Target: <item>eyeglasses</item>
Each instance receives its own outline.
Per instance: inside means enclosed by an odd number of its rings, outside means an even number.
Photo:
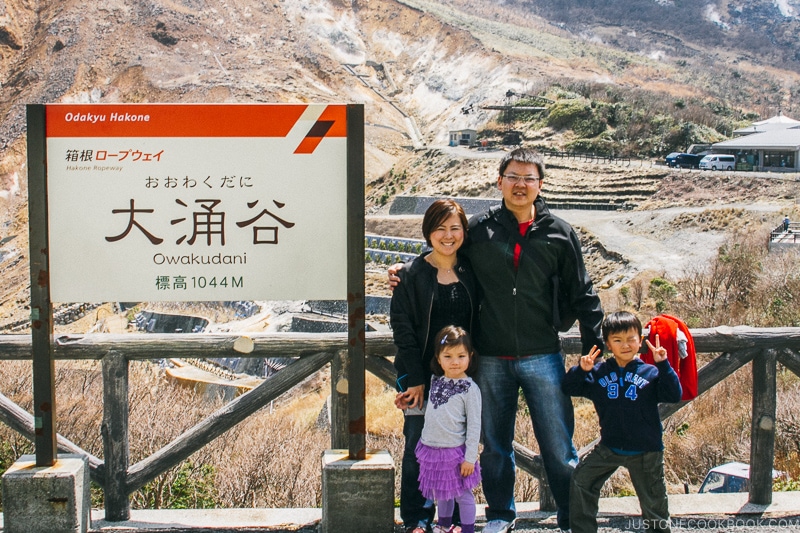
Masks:
[[[540,177],[532,175],[523,176],[519,176],[510,174],[505,174],[501,176],[508,180],[509,184],[517,184],[522,180],[525,185],[533,185],[539,181],[540,181]]]

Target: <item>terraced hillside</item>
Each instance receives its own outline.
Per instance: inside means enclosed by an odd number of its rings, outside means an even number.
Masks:
[[[368,202],[373,202],[372,214],[422,214],[427,206],[425,202],[409,202],[407,197],[431,197],[450,196],[499,200],[500,196],[496,183],[498,160],[505,152],[478,152],[461,148],[461,152],[451,150],[431,149],[421,157],[402,162],[386,175],[380,177],[368,185]],[[643,160],[602,162],[548,157],[543,194],[551,207],[561,209],[633,209],[649,199],[660,188],[662,180],[676,171]]]
[[[615,163],[607,164],[588,163],[565,165],[559,164],[550,164],[543,194],[552,208],[565,209],[602,209],[635,208],[653,195],[659,188],[663,179],[670,172],[662,168],[653,167],[650,162],[637,161],[623,165]]]

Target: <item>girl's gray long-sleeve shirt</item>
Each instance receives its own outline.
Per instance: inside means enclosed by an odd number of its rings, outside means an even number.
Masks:
[[[439,448],[454,448],[466,443],[465,460],[472,463],[478,460],[478,449],[481,427],[481,393],[476,383],[469,377],[455,380],[442,376],[432,376],[429,399],[425,412],[425,421],[420,442],[428,446]]]

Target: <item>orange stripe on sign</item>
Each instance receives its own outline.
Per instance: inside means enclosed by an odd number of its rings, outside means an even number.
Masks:
[[[285,137],[294,126],[308,106],[304,104],[47,104],[46,109],[46,137]]]
[[[346,112],[346,106],[340,105],[331,105],[326,108],[298,146],[294,153],[297,154],[312,154],[323,138],[328,137],[346,137],[347,133]]]

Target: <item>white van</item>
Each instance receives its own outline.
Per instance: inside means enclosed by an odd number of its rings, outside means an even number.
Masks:
[[[711,154],[703,157],[699,163],[699,168],[703,170],[733,170],[735,167],[735,155],[719,154]]]
[[[750,465],[738,462],[731,462],[712,468],[707,474],[699,490],[699,493],[724,493],[749,492],[749,481]],[[786,473],[773,469],[772,472],[773,479],[778,479],[782,477],[786,477]]]

